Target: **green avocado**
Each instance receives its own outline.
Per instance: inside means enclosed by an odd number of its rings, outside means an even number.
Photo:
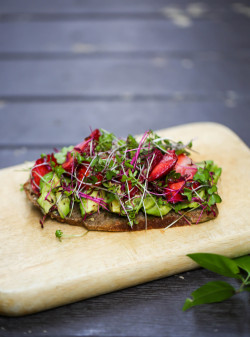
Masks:
[[[199,203],[197,202],[192,202],[188,204],[187,207],[191,208],[195,208],[199,206]],[[198,193],[199,197],[202,199],[203,199],[205,195],[205,191],[204,190],[200,190]]]
[[[44,184],[44,185],[41,191],[41,194],[37,201],[38,203],[41,207],[44,213],[47,214],[52,206],[55,205],[56,201],[56,197],[52,190],[50,186]]]
[[[80,203],[80,209],[82,217],[84,217],[86,213],[94,213],[98,211],[98,207],[99,207],[98,203],[95,202],[89,199],[83,198],[81,198]],[[90,196],[95,198],[98,197],[98,191],[94,191],[90,194],[89,194]]]
[[[39,187],[40,187],[40,191],[42,191],[44,187],[44,185],[46,185],[53,189],[60,186],[60,180],[54,172],[50,172],[41,177]]]
[[[146,213],[150,215],[159,216],[163,216],[167,214],[172,208],[168,204],[162,205],[158,205],[157,207],[156,203],[154,206],[146,210]]]
[[[113,200],[113,201],[109,203],[109,210],[113,213],[120,213],[121,209],[121,207],[120,202],[116,199]]]
[[[56,202],[58,210],[58,212],[61,217],[61,218],[65,218],[68,214],[70,211],[70,198],[65,195],[64,193],[58,192],[56,194]]]
[[[116,213],[120,214],[121,210],[121,207],[118,197],[115,196],[115,200],[114,198],[108,205],[109,209],[112,213]],[[121,193],[121,189],[120,185],[112,184],[114,183],[109,182],[109,186],[113,186],[116,187],[116,193]]]
[[[143,201],[145,209],[146,210],[150,209],[151,208],[155,205],[156,202],[155,202],[153,197],[151,197],[148,195]]]
[[[141,199],[140,197],[135,197],[128,200],[124,203],[124,206],[127,212],[135,212],[136,215],[142,206]],[[121,209],[121,215],[126,216],[126,211],[125,213],[124,209]]]

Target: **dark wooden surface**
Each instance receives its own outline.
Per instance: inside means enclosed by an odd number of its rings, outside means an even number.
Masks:
[[[0,168],[36,159],[42,152],[51,152],[53,148],[78,142],[89,133],[89,128],[102,127],[124,137],[129,133],[141,133],[150,127],[154,130],[196,121],[212,121],[221,123],[231,128],[249,145],[250,99],[250,1],[215,0],[195,2],[186,0],[88,0],[36,0],[0,0]],[[200,269],[98,297],[45,312],[21,318],[0,317],[0,336],[178,336],[250,336],[249,294],[242,294],[223,303],[198,307],[184,313],[180,310],[186,297],[199,286],[211,280],[224,278]]]

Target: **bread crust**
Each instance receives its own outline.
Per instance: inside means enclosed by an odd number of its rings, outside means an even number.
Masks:
[[[104,231],[113,232],[136,231],[148,229],[157,229],[164,228],[170,225],[171,227],[184,226],[192,224],[194,225],[214,219],[218,216],[218,209],[216,205],[212,205],[212,212],[205,211],[203,213],[200,207],[188,213],[181,217],[181,215],[171,211],[166,215],[162,217],[156,217],[151,215],[147,215],[147,222],[146,222],[144,213],[140,211],[136,217],[137,223],[131,228],[126,217],[120,216],[116,214],[102,210],[96,213],[90,215],[84,219],[81,216],[79,208],[76,204],[70,217],[61,218],[57,211],[51,211],[47,214],[52,218],[59,222],[77,226],[82,226],[91,231]],[[28,198],[32,203],[33,205],[41,210],[41,208],[37,201],[38,195],[34,193],[31,187],[30,181],[27,181],[24,185],[24,189]],[[174,221],[175,223],[171,226]],[[184,212],[180,214],[186,213]]]

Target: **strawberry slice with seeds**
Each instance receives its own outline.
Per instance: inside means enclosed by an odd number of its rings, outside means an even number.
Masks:
[[[74,166],[76,159],[77,152],[78,153],[82,153],[87,152],[85,153],[90,154],[90,145],[89,145],[92,140],[97,141],[99,140],[101,134],[99,130],[100,129],[95,129],[85,140],[80,143],[74,147],[74,148],[70,154],[67,159],[62,165],[63,169],[68,172],[72,172],[74,170]]]
[[[177,161],[177,157],[174,150],[169,150],[168,153],[164,154],[161,160],[153,169],[149,176],[148,181],[153,181],[162,177],[172,170],[174,167]]]
[[[178,154],[178,159],[176,164],[174,168],[177,173],[179,173],[188,180],[192,180],[193,178],[193,177],[197,171],[197,167],[196,166],[189,157],[184,154],[180,154],[179,156]]]
[[[77,174],[77,176],[78,180],[83,181],[85,177],[88,177],[90,173],[89,170],[87,173],[87,167],[83,166],[79,169],[79,170]]]
[[[162,152],[158,149],[154,149],[154,151],[152,153],[152,158],[149,160],[151,161],[153,157],[153,160],[151,166],[151,172],[157,164],[160,164],[158,163],[162,160],[163,156]]]
[[[181,194],[185,185],[185,181],[181,181],[177,182],[168,184],[168,186],[165,190],[166,198],[168,202],[175,203],[179,202],[184,200],[184,198]]]
[[[138,194],[139,192],[139,190],[137,186],[133,186],[131,182],[132,181],[128,181],[128,185],[129,193],[130,197],[132,198]]]
[[[79,181],[78,182],[80,186],[81,187],[85,186],[86,188],[87,189],[91,187],[91,186],[84,184],[84,182],[86,177],[90,176],[90,172],[86,166],[83,166],[78,170],[77,177]],[[104,176],[99,172],[93,176],[97,178],[97,181],[92,185],[98,186],[100,185],[102,180],[103,180]]]
[[[31,171],[31,184],[32,188],[35,193],[39,193],[40,189],[39,186],[41,177],[43,177],[43,176],[51,171],[52,171],[51,165],[51,161],[55,162],[55,166],[57,163],[53,153],[50,155],[48,155],[42,158],[37,159]]]

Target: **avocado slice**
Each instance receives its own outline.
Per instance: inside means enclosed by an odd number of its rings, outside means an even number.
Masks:
[[[113,200],[113,201],[109,203],[109,210],[114,213],[120,213],[121,209],[121,207],[120,202],[116,199]]]
[[[191,208],[195,208],[199,206],[199,203],[197,202],[192,202],[188,204],[187,207]],[[204,190],[200,190],[198,193],[199,197],[202,199],[203,199],[205,195],[205,191]]]
[[[52,172],[50,172],[46,174],[42,177],[41,177],[39,185],[40,189],[40,191],[42,191],[44,187],[44,185],[46,185],[53,189],[56,187],[60,186],[60,180],[55,173],[51,171]]]
[[[56,201],[56,197],[52,190],[50,186],[44,184],[40,197],[37,200],[37,201],[41,207],[44,213],[47,214],[52,206],[55,205]]]
[[[113,199],[108,205],[109,209],[112,213],[116,213],[120,214],[121,212],[121,207],[120,202],[117,196],[115,195],[114,201]],[[116,191],[117,193],[121,193],[121,189],[120,185],[112,184],[114,183],[109,182],[109,185],[112,186],[116,186]]]
[[[158,205],[157,207],[156,203],[154,206],[146,210],[146,213],[150,215],[159,216],[163,216],[167,214],[172,208],[168,204],[162,205]]]
[[[95,202],[89,199],[83,198],[81,198],[80,203],[80,209],[82,217],[84,217],[86,213],[94,213],[98,211],[98,207],[99,207],[98,203]],[[91,196],[95,198],[96,197],[98,197],[98,191],[93,191],[93,192],[89,194]]]
[[[154,198],[148,195],[147,195],[145,199],[143,201],[145,210],[147,210],[151,208],[155,205],[156,201],[155,203]]]
[[[70,198],[65,195],[64,193],[58,192],[56,194],[56,202],[58,210],[58,212],[61,217],[61,218],[65,218],[68,214],[70,211]]]

